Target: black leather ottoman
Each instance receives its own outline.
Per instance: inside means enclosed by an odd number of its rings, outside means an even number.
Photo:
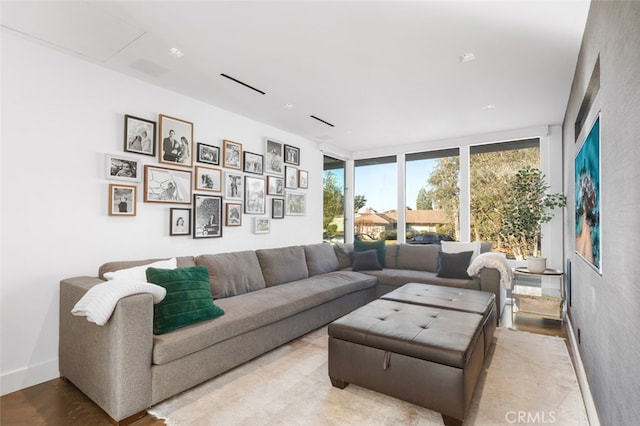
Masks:
[[[434,285],[415,283],[409,283],[380,297],[382,299],[433,307],[439,307],[458,311],[475,313],[482,315],[484,319],[482,324],[485,353],[489,350],[497,325],[498,320],[496,308],[495,294],[476,290],[456,288]]]
[[[485,353],[483,333],[484,316],[479,314],[381,299],[377,299],[328,325],[329,341],[329,375],[334,386],[342,389],[351,383],[441,412],[445,424],[461,424],[466,414],[483,366]]]

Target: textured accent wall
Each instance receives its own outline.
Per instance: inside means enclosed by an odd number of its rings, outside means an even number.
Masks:
[[[638,255],[640,248],[640,1],[593,1],[591,6],[563,126],[564,182],[569,199],[569,213],[565,220],[565,254],[572,262],[572,303],[569,312],[575,335],[580,335],[579,349],[601,424],[606,425],[636,424],[640,416],[640,362],[640,264]],[[575,209],[574,160],[581,138],[575,143],[574,125],[598,57],[600,61],[600,88],[593,104],[591,115],[597,110],[601,111],[601,182],[602,276],[575,254]],[[590,127],[592,120],[588,119],[585,127]]]

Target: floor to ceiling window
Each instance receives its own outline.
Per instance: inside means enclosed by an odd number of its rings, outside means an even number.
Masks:
[[[323,182],[323,241],[334,243],[339,242],[344,243],[345,206],[344,200],[345,194],[345,161],[324,155]]]
[[[406,225],[406,242],[414,244],[426,244],[437,243],[443,239],[458,240],[459,229],[459,148],[407,154],[405,158],[405,177],[406,187],[405,191],[406,205],[405,219]]]
[[[526,166],[540,168],[540,145],[539,138],[474,146],[470,146],[470,188],[471,240],[493,241],[494,250],[506,252],[508,256],[512,255],[504,246],[500,233],[505,202],[509,192],[509,181],[517,171]]]
[[[354,165],[355,184],[354,197],[354,234],[356,239],[385,239],[391,241],[396,240],[397,224],[397,213],[397,167],[395,155],[386,157],[355,160]]]

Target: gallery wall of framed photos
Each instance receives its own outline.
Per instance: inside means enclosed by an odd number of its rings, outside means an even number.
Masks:
[[[185,118],[159,114],[156,121],[124,113],[124,134],[123,155],[106,153],[106,179],[123,181],[129,184],[110,184],[108,198],[109,216],[136,216],[136,202],[166,205],[169,224],[168,236],[190,236],[195,239],[223,237],[226,227],[250,227],[253,234],[267,234],[271,232],[271,220],[284,220],[291,216],[305,216],[307,191],[309,187],[309,171],[303,168],[305,151],[300,147],[266,136],[258,148],[245,149],[243,142],[224,138],[204,141],[194,140],[194,122]],[[243,215],[251,215],[251,219],[243,221]],[[137,199],[137,184],[142,195]]]

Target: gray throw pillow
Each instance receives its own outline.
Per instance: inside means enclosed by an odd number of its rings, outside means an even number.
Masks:
[[[353,271],[378,270],[383,270],[378,260],[378,253],[376,249],[366,250],[367,251],[355,252],[353,254],[353,262],[352,269]]]
[[[452,253],[438,252],[439,262],[438,270],[435,276],[445,278],[471,279],[471,278],[466,271],[469,266],[473,251],[464,251],[466,252]]]

